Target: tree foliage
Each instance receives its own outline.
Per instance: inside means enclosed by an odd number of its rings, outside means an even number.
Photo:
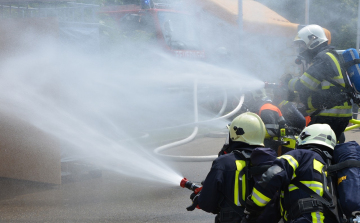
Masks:
[[[358,0],[310,0],[309,9],[309,24],[317,24],[328,29],[332,35],[332,45],[336,46],[339,49],[344,49],[352,47],[355,48],[356,43],[357,23]],[[305,0],[279,0],[275,1],[271,0],[256,0],[259,2],[267,6],[290,21],[296,23],[305,24]]]

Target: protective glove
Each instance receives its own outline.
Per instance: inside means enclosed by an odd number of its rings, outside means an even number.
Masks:
[[[241,222],[242,223],[256,223],[258,218],[258,216],[250,215],[246,214],[243,218]]]
[[[192,199],[192,205],[191,205],[185,209],[189,210],[187,211],[192,211],[196,208],[200,209],[200,207],[198,205],[198,199],[200,195],[200,193],[197,194],[193,193],[190,196],[191,201]]]
[[[198,197],[200,193],[196,194],[195,192],[190,195],[190,199],[193,203],[194,201],[194,200],[198,199]]]
[[[256,217],[256,218],[261,214],[265,207],[261,207],[255,204],[251,199],[251,195],[249,195],[246,200],[246,204],[244,213],[249,216],[251,216],[247,218],[251,219]]]

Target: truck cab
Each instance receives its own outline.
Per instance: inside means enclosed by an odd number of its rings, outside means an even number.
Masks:
[[[105,15],[114,21],[119,32],[123,36],[127,36],[129,40],[139,38],[151,40],[158,46],[176,57],[185,58],[205,59],[205,53],[202,48],[199,36],[199,31],[198,20],[196,16],[184,10],[178,4],[158,3],[148,0],[142,0],[140,5],[122,5],[109,7],[105,7],[99,14]]]

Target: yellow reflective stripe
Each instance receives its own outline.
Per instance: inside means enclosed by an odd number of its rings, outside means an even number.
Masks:
[[[335,106],[332,108],[323,110],[318,114],[315,116],[323,116],[342,117],[351,117],[352,115],[352,106],[347,103],[349,102],[344,102],[344,104],[340,106]],[[307,101],[309,109],[305,111],[309,114],[310,114],[316,110],[312,105],[311,102],[311,97],[308,97],[308,101]]]
[[[323,196],[323,184],[319,182],[315,181],[299,181],[303,184],[308,187],[316,193],[320,195],[321,196]],[[297,189],[300,189],[293,184],[290,184],[288,188],[289,190],[289,192]]]
[[[282,106],[287,104],[289,102],[285,100],[283,100],[279,105],[278,107],[281,108]]]
[[[296,141],[297,143],[296,139],[290,138],[283,138],[284,143],[285,142],[289,142],[288,143],[287,145],[283,145],[283,146],[288,148],[295,149],[296,145]]]
[[[247,175],[243,174],[242,179],[242,197],[243,201],[246,201],[246,182],[247,178],[246,180],[246,176]]]
[[[284,216],[283,216],[285,221],[288,221],[287,216],[287,209],[284,214]]]
[[[323,164],[319,161],[315,159],[313,161],[313,166],[314,170],[316,170],[320,173],[322,173],[322,171],[324,164]]]
[[[322,212],[311,212],[312,222],[313,223],[322,223],[324,222],[324,218],[325,218]]]
[[[308,97],[307,102],[308,108],[310,109],[306,110],[307,115],[308,114],[312,114],[311,113],[317,110],[313,107],[311,100],[312,102],[312,97]]]
[[[342,71],[341,73],[341,68],[339,63],[335,56],[329,52],[325,53],[332,59],[336,67],[337,73],[340,74],[336,77],[340,78],[338,79],[343,78]]]
[[[290,166],[292,166],[293,170],[293,175],[292,179],[296,177],[296,176],[295,172],[299,165],[297,161],[293,156],[289,155],[283,155],[279,157],[276,158],[279,159],[283,159],[287,160]]]
[[[353,115],[351,114],[340,114],[326,113],[320,113],[319,116],[323,116],[336,117],[350,117]]]
[[[312,90],[316,91],[318,86],[319,86],[321,82],[307,73],[305,72],[300,78],[300,82],[306,86],[308,88]]]
[[[234,195],[234,202],[237,206],[241,206],[240,202],[239,191],[239,174],[242,169],[246,166],[246,164],[244,160],[237,160],[235,161],[237,169],[235,174],[235,178]],[[244,188],[243,186],[243,191],[245,191]],[[244,182],[244,180],[242,181]],[[242,184],[244,185],[244,183]]]
[[[328,52],[329,53],[326,53],[332,60],[335,63],[333,64],[332,65],[335,70],[336,70],[338,75],[337,76],[332,78],[334,80],[340,84],[341,86],[345,87],[345,84],[341,70],[340,64],[339,63],[335,56],[332,53]],[[320,84],[322,84],[322,89],[328,89],[331,87],[329,86],[334,86],[334,85],[327,81],[324,81]],[[334,66],[335,64],[335,68]]]
[[[271,199],[267,197],[260,192],[254,187],[253,190],[251,198],[254,203],[258,206],[262,207],[266,205]]]
[[[312,97],[308,97],[307,104],[308,102],[308,107],[311,109],[317,110],[313,107],[311,100],[312,102]]]
[[[267,131],[266,129],[265,138],[266,139],[268,139],[272,137]]]
[[[295,86],[296,82],[300,79],[296,78],[291,79],[288,83],[288,88],[291,90],[295,91]]]
[[[328,89],[331,87],[329,86],[334,86],[334,85],[327,81],[323,81],[322,83],[321,81],[321,85],[323,90]],[[342,86],[345,87],[345,83],[343,78],[341,77],[334,77],[333,79],[337,82]]]
[[[350,106],[336,106],[330,109],[326,109],[321,111],[318,115],[319,116],[324,116],[341,117],[351,117],[352,115],[352,107]]]
[[[333,85],[331,83],[327,81],[322,81],[324,82],[321,82],[322,89],[329,89],[330,87],[330,85]]]

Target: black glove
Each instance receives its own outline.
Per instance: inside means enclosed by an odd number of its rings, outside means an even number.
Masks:
[[[261,214],[265,207],[261,207],[255,204],[251,199],[251,195],[249,195],[246,200],[246,207],[244,213],[250,216],[259,216]]]
[[[192,200],[192,205],[191,205],[185,209],[189,210],[187,211],[192,211],[196,208],[198,204],[198,200],[200,193],[197,194],[193,193],[190,195],[190,199]]]
[[[200,193],[197,194],[193,193],[190,195],[190,200],[193,201],[196,199],[198,199],[198,197]]]
[[[256,223],[258,218],[258,216],[250,215],[246,214],[243,218],[241,222],[242,223]]]

